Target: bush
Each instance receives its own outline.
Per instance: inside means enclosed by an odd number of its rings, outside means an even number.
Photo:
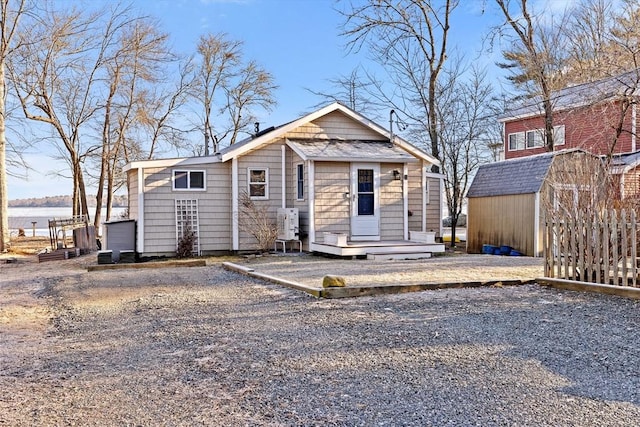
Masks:
[[[193,256],[195,253],[196,234],[189,226],[185,226],[182,235],[178,240],[178,243],[176,253],[177,258],[187,258]]]

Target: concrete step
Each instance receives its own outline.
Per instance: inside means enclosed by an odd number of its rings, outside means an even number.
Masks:
[[[367,255],[367,260],[409,260],[426,259],[431,258],[432,254],[431,252],[417,252],[395,253],[386,253],[369,252]]]

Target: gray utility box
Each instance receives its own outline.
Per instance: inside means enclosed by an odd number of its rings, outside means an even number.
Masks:
[[[112,251],[113,261],[118,263],[120,260],[120,251],[135,251],[135,241],[136,235],[135,231],[136,225],[135,220],[117,220],[103,223],[103,236],[104,244],[102,249]]]

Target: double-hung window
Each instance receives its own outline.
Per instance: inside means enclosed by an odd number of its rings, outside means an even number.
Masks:
[[[268,178],[268,169],[262,168],[248,168],[248,193],[251,199],[257,199],[255,200],[265,199],[265,200],[269,198]]]
[[[554,136],[554,145],[556,146],[565,144],[565,126],[563,125],[553,126]]]
[[[178,191],[197,190],[206,190],[206,182],[205,178],[206,176],[205,171],[199,170],[173,170],[172,177],[173,185],[173,189]]]
[[[523,150],[525,147],[525,132],[516,132],[518,133],[508,134],[508,145],[509,151]]]
[[[526,148],[532,148],[543,147],[545,138],[544,137],[544,129],[538,129],[536,130],[527,131],[526,136]]]

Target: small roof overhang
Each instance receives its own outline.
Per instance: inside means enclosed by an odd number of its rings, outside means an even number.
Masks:
[[[388,141],[339,140],[293,140],[287,139],[286,144],[304,160],[325,161],[372,162],[405,163],[417,162],[419,159],[403,150],[399,146]]]

